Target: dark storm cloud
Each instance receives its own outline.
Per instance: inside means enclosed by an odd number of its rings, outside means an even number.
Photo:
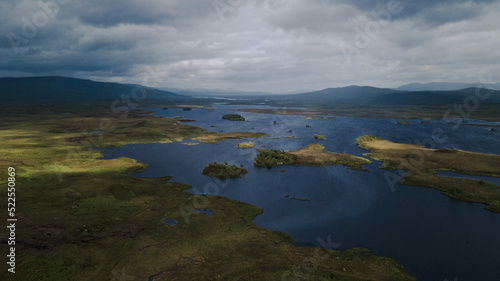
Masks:
[[[161,79],[161,86],[223,88],[241,88],[245,90],[289,91],[299,88],[315,89],[352,84],[369,84],[377,86],[392,86],[417,80],[475,80],[477,75],[496,72],[500,69],[492,62],[500,60],[500,54],[497,47],[500,42],[498,17],[500,10],[499,1],[471,1],[459,0],[432,1],[400,0],[402,11],[392,14],[388,21],[377,22],[373,14],[387,9],[390,0],[329,1],[325,0],[182,0],[174,1],[152,0],[141,1],[131,0],[86,1],[68,0],[40,0],[20,0],[0,2],[0,76],[17,75],[63,75],[140,84],[144,72],[153,69]],[[357,36],[367,31],[366,26],[374,23],[379,25],[363,46],[356,45]],[[348,61],[341,44],[349,44],[356,51]]]
[[[481,6],[497,2],[496,0],[477,0],[473,1],[467,0],[442,0],[438,1],[432,0],[400,0],[404,8],[400,14],[400,18],[418,17],[436,24],[441,24],[474,18],[480,14],[480,8]],[[361,10],[368,11],[380,9],[384,9],[390,1],[386,0],[355,0],[357,1],[342,0],[343,3],[347,3],[355,6]],[[328,1],[331,3],[337,3],[340,1]]]

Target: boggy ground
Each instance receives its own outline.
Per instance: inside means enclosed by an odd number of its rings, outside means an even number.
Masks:
[[[446,195],[462,201],[485,203],[488,210],[500,212],[500,187],[491,183],[463,178],[436,176],[436,172],[442,170],[450,170],[454,172],[473,175],[482,175],[500,177],[500,155],[483,154],[451,149],[428,149],[417,145],[396,143],[373,136],[366,135],[358,138],[356,142],[361,147],[372,152],[366,155],[376,160],[382,161],[384,168],[405,170],[406,172],[401,179],[401,184],[429,187],[440,190]],[[394,180],[388,177],[389,181]]]
[[[414,280],[394,261],[355,250],[341,252],[293,245],[291,238],[283,233],[257,227],[251,220],[263,210],[251,205],[217,196],[195,196],[184,192],[188,185],[169,181],[172,177],[156,178],[134,178],[122,173],[144,170],[145,165],[126,158],[99,161],[100,151],[88,150],[89,146],[118,146],[129,143],[165,142],[186,137],[193,138],[207,135],[202,129],[139,114],[145,112],[133,111],[123,120],[110,113],[109,107],[92,105],[27,108],[19,107],[3,108],[3,115],[0,121],[0,169],[5,175],[9,166],[16,168],[16,274],[1,271],[0,280],[147,280],[149,276],[159,273],[153,280],[282,280],[286,279],[335,280]],[[2,231],[0,253],[7,253],[6,233]],[[210,217],[194,211],[198,208],[209,208],[215,214]],[[177,220],[178,224],[174,226],[162,224],[166,218]],[[0,208],[6,211],[6,200],[1,200]],[[1,188],[2,198],[6,198],[6,188]],[[3,186],[7,177],[1,176]],[[18,115],[29,111],[31,115]],[[108,126],[99,126],[104,121]]]

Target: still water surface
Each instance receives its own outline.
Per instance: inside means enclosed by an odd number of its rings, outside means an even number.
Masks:
[[[184,145],[180,143],[129,145],[119,148],[108,148],[103,158],[129,157],[149,165],[146,170],[133,175],[137,177],[175,176],[172,180],[193,185],[188,191],[197,194],[219,195],[256,205],[265,211],[253,220],[259,226],[289,233],[297,245],[319,246],[317,239],[326,240],[329,235],[331,241],[340,244],[339,251],[357,246],[369,248],[377,255],[393,258],[419,280],[452,280],[456,277],[460,280],[500,280],[500,215],[485,210],[484,205],[455,201],[433,189],[400,185],[390,186],[386,180],[380,162],[375,162],[363,167],[370,171],[353,171],[341,166],[314,167],[300,166],[280,166],[269,169],[254,167],[252,163],[257,153],[256,148],[248,149],[235,148],[239,140],[229,140],[214,144]],[[304,119],[299,116],[288,116],[239,112],[246,118],[246,122],[235,122],[221,119],[222,114],[233,113],[232,109],[249,107],[222,105],[216,105],[216,110],[151,109],[156,116],[171,117],[176,116],[197,121],[184,124],[201,127],[209,131],[240,132],[267,132],[270,138],[251,139],[257,148],[294,150],[312,143],[322,143],[326,150],[360,156],[369,152],[354,145],[358,136],[371,134],[396,142],[423,144],[433,148],[454,148],[483,153],[500,154],[499,132],[490,132],[489,128],[470,126],[455,126],[443,121],[433,121],[429,124],[421,124],[419,120],[409,120],[410,126],[396,125],[396,119],[370,119],[343,117],[332,119]],[[201,174],[204,167],[214,161],[241,164],[250,172],[239,179],[227,180],[218,185],[214,180]],[[441,133],[442,143],[429,138],[437,129]],[[314,140],[313,134],[323,134],[327,140]],[[293,200],[293,198],[309,199],[310,201]],[[181,222],[183,218],[172,218]],[[295,139],[285,137],[295,135]]]

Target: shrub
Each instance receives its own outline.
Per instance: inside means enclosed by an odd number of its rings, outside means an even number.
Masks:
[[[282,150],[272,150],[258,149],[258,154],[254,160],[254,166],[265,167],[270,168],[274,166],[283,164],[288,165],[295,163],[295,156],[288,154]]]
[[[247,142],[249,143],[241,143],[237,144],[237,147],[240,148],[253,148],[254,146],[255,145],[251,142]]]
[[[365,136],[361,136],[356,139],[356,144],[358,145],[362,145],[364,142],[371,141],[383,140],[382,138],[373,136],[374,135],[363,135]]]
[[[220,164],[216,162],[212,162],[203,169],[202,175],[206,175],[211,177],[220,179],[237,178],[241,177],[242,174],[245,174],[249,172],[246,169],[240,168],[233,164],[234,165],[229,165],[227,161],[225,164]]]
[[[244,117],[240,116],[242,115],[234,114],[227,114],[222,116],[222,119],[224,119],[232,121],[245,121]]]

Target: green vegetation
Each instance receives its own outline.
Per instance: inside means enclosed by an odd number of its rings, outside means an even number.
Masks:
[[[284,275],[293,277],[295,265],[300,266],[305,257],[315,257],[318,253],[316,247],[295,247],[289,235],[257,226],[251,221],[263,211],[252,205],[216,196],[199,196],[185,192],[189,185],[169,181],[172,177],[150,178],[135,178],[123,173],[145,169],[145,165],[128,158],[102,160],[100,152],[88,148],[118,146],[130,143],[164,142],[206,136],[205,140],[215,141],[229,137],[206,132],[202,129],[151,116],[143,116],[143,110],[132,110],[126,119],[111,113],[108,104],[49,105],[28,107],[0,104],[0,170],[7,171],[7,166],[16,168],[16,200],[20,206],[15,215],[23,219],[16,225],[17,238],[16,249],[16,274],[0,271],[0,279],[16,281],[82,280],[117,280],[117,274],[128,280],[146,280],[155,273],[164,272],[158,278],[169,280],[282,280]],[[373,256],[361,256],[356,253],[324,250],[315,271],[301,271],[302,277],[309,280],[371,280],[375,281],[390,280],[410,281],[415,279],[406,275],[406,270],[391,259]],[[215,216],[207,217],[196,212],[200,204],[214,212]],[[1,237],[0,252],[9,253],[6,238]],[[86,136],[81,131],[89,132],[97,128],[104,132],[102,138],[97,134]],[[180,222],[174,226],[163,225],[166,217]],[[18,116],[19,112],[34,114],[37,118]],[[0,202],[1,209],[7,209],[7,200]],[[6,188],[0,191],[6,198]],[[242,137],[235,132],[231,137]],[[100,128],[100,124],[106,125],[107,129]],[[70,111],[72,115],[60,115]]]
[[[312,136],[316,139],[323,140],[325,140],[325,137],[322,135],[314,134],[314,136]]]
[[[364,143],[367,142],[383,140],[382,138],[373,136],[374,135],[365,135],[358,137],[356,140],[356,144],[362,148],[363,148],[367,149],[364,147]]]
[[[204,134],[197,137],[191,139],[206,143],[212,143],[214,144],[222,140],[231,139],[253,138],[258,138],[266,136],[268,134],[260,133],[245,132],[219,133],[208,132]]]
[[[347,116],[351,117],[372,118],[387,118],[428,119],[439,120],[443,118],[443,113],[450,109],[450,105],[393,105],[389,106],[381,105],[342,105],[324,104],[311,106],[303,109],[290,107],[288,108],[257,108],[238,109],[238,111],[269,114],[294,115],[302,116],[307,115],[313,116],[322,115]],[[498,104],[488,104],[484,103],[476,110],[466,112],[471,115],[467,118],[489,121],[500,121],[500,112],[498,109]],[[303,106],[303,104],[295,104],[298,106]],[[459,113],[454,111],[454,115]]]
[[[397,123],[397,125],[409,125],[410,123],[408,121],[404,120],[398,120]]]
[[[185,107],[181,110],[186,111],[192,111],[192,108],[188,107]]]
[[[253,148],[254,146],[255,145],[251,142],[246,142],[248,143],[241,143],[237,144],[237,147],[240,148]]]
[[[221,164],[216,162],[212,162],[203,169],[202,175],[206,175],[213,178],[223,179],[234,178],[240,178],[242,174],[247,174],[248,172],[247,170],[236,166],[237,165],[229,165],[227,161],[225,164]]]
[[[382,162],[385,169],[394,170],[405,170],[407,173],[399,173],[395,178],[402,176],[400,183],[402,184],[434,188],[455,199],[468,202],[478,202],[487,204],[486,209],[500,213],[500,193],[499,186],[486,182],[464,178],[439,176],[435,175],[436,171],[449,170],[462,174],[481,175],[500,177],[500,155],[482,154],[453,149],[428,149],[417,145],[396,143],[371,136],[364,136],[357,139],[357,145],[372,152],[366,156]]]
[[[258,149],[259,152],[254,161],[255,166],[270,168],[277,165],[299,165],[316,166],[339,165],[343,165],[356,170],[363,170],[362,165],[372,163],[367,159],[347,154],[331,153],[333,152],[324,151],[324,146],[317,144],[311,144],[306,147],[293,151],[285,152],[282,150],[272,150]]]
[[[315,144],[311,144],[306,147],[293,151],[287,152],[288,154],[293,155],[296,159],[295,164],[300,165],[316,166],[339,165],[343,165],[355,170],[364,170],[361,165],[371,163],[371,161],[365,158],[354,156],[349,154],[341,153],[336,153],[325,151],[323,145]]]
[[[258,154],[254,160],[254,165],[260,167],[265,167],[270,168],[277,165],[290,165],[295,164],[295,157],[286,153],[285,151],[281,150],[274,150],[258,149]]]
[[[222,116],[222,119],[233,121],[245,121],[245,118],[240,115],[236,114],[227,114]]]
[[[319,144],[311,144],[307,145],[308,150],[309,149],[318,150],[323,150],[326,148],[323,145]]]

